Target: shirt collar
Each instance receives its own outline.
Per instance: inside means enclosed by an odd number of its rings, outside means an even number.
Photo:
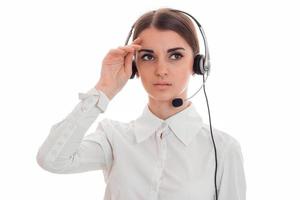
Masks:
[[[142,113],[135,121],[134,131],[137,143],[139,143],[146,139],[156,132],[163,129],[170,128],[172,132],[176,135],[178,139],[187,145],[192,141],[195,135],[199,132],[203,125],[203,122],[201,117],[198,113],[192,102],[191,104],[183,110],[171,116],[165,120],[159,118],[150,111],[148,105],[145,106]]]

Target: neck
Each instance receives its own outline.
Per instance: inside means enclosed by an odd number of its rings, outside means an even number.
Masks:
[[[159,101],[149,98],[148,107],[151,112],[159,118],[163,120],[165,120],[175,114],[187,108],[187,107],[191,105],[191,102],[189,101],[184,101],[182,106],[178,107],[173,107],[172,102],[172,100],[163,101]]]

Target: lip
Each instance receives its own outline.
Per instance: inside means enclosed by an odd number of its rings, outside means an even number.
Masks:
[[[165,82],[156,82],[158,83],[154,83],[154,85],[173,85],[171,83]]]
[[[153,84],[155,88],[162,90],[164,90],[169,88],[173,85],[171,84]]]

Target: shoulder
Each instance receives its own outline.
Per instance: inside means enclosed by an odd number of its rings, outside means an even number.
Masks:
[[[127,122],[123,122],[121,121],[108,118],[105,118],[98,122],[97,130],[101,130],[104,132],[108,135],[112,137],[116,135],[125,135],[132,131],[133,124],[134,120]]]
[[[240,142],[232,135],[224,131],[217,128],[213,127],[212,131],[213,133],[213,137],[215,142],[216,148],[218,152],[223,155],[227,154],[231,152],[240,152],[241,150]],[[211,139],[210,127],[208,124],[204,124],[202,128],[204,134]]]
[[[105,118],[98,123],[98,127],[105,127],[110,129],[114,129],[116,131],[120,131],[122,132],[127,130],[131,128],[133,123],[133,121],[128,122],[124,122],[108,118]]]

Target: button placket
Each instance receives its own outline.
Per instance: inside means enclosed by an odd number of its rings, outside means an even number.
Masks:
[[[153,188],[152,190],[156,192],[156,196],[158,191],[161,183],[162,178],[162,174],[164,166],[166,151],[166,145],[165,134],[167,133],[168,123],[167,125],[164,121],[161,126],[156,132],[156,140],[158,152],[158,159],[156,167],[156,174],[154,177]]]
[[[162,179],[164,167],[166,158],[166,150],[165,145],[166,141],[164,138],[162,141],[162,149],[161,147],[162,151],[160,152],[162,152],[159,162],[159,175],[157,181],[158,188],[160,186]]]

